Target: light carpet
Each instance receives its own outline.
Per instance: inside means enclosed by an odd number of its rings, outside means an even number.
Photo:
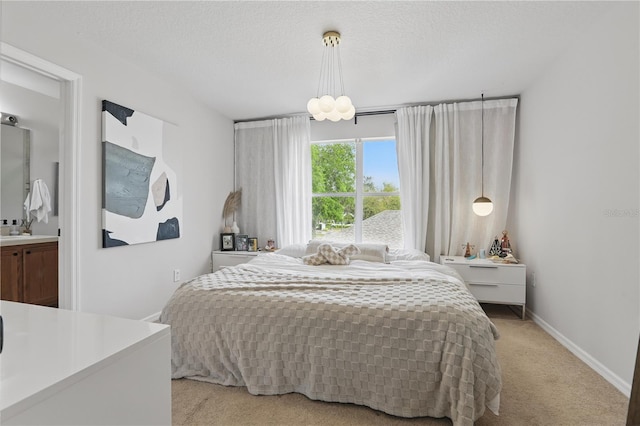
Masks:
[[[502,336],[496,343],[503,374],[500,415],[496,416],[488,410],[475,425],[603,425],[625,425],[629,399],[529,319],[522,321],[506,306],[482,305]],[[174,425],[405,425],[451,425],[450,419],[418,418],[407,419],[396,417],[365,407],[348,404],[313,401],[300,394],[291,394],[276,396],[253,396],[244,387],[228,387],[191,380],[182,379],[172,381],[172,416]]]

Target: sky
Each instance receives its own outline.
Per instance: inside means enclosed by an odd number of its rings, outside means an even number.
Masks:
[[[363,175],[372,177],[376,187],[382,187],[383,182],[389,182],[399,188],[399,183],[396,148],[395,145],[395,140],[387,140],[385,141],[367,141],[363,144],[364,164]]]

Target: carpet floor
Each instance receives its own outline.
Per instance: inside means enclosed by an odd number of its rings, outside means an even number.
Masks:
[[[488,410],[475,425],[574,425],[578,426],[593,425],[603,426],[624,425],[626,420],[628,398],[576,357],[529,319],[523,321],[506,306],[482,305],[502,336],[497,342],[497,351],[503,374],[500,415],[496,416]],[[275,396],[253,396],[244,387],[228,387],[190,380],[172,380],[172,416],[174,425],[396,425],[451,425],[450,419],[418,418],[407,419],[396,417],[365,407],[350,404],[330,403],[311,400],[300,394],[290,394]]]

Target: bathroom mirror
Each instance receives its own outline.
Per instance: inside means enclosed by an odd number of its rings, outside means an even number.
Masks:
[[[7,219],[9,226],[15,218],[19,226],[25,215],[23,205],[29,191],[30,179],[30,130],[3,124],[0,127],[0,196],[0,219]]]

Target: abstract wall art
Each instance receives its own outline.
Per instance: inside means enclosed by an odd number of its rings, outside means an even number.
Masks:
[[[158,119],[103,99],[102,106],[103,189],[102,206],[102,231],[104,248],[179,238],[182,221],[182,196],[177,176],[181,168],[181,152],[175,141],[175,126]]]

